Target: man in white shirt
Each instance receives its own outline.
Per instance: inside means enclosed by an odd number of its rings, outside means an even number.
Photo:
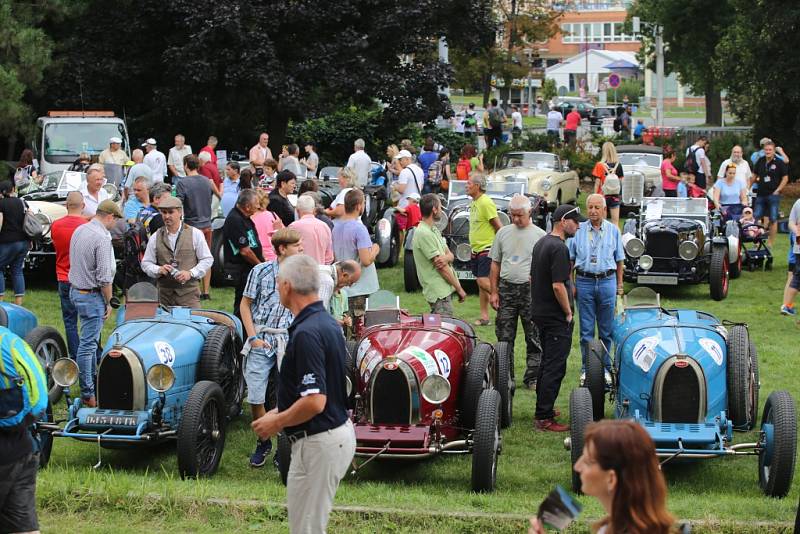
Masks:
[[[181,134],[177,134],[174,139],[175,144],[176,145],[169,150],[168,159],[168,168],[171,175],[180,177],[185,176],[185,172],[183,164],[184,157],[192,153],[192,149],[190,145],[185,145],[185,137]]]
[[[687,148],[686,153],[687,160],[692,153],[696,163],[695,178],[695,184],[705,190],[714,184],[707,184],[707,179],[712,177],[710,163],[706,153],[709,144],[706,136],[700,136],[694,144]]]
[[[735,178],[749,188],[752,172],[748,163],[743,157],[743,150],[741,146],[737,145],[732,148],[731,157],[723,161],[719,169],[717,176],[720,179],[724,179],[727,167],[730,164],[736,165],[737,169]]]
[[[166,158],[163,153],[157,150],[156,145],[156,140],[153,138],[148,138],[142,146],[145,147],[146,153],[143,163],[152,169],[152,178],[154,183],[163,182],[164,178],[167,174],[167,165]]]
[[[512,105],[512,111],[511,115],[512,123],[512,135],[514,139],[518,139],[521,136],[523,127],[523,119],[521,114],[517,105]]]
[[[371,159],[364,150],[365,144],[364,140],[359,138],[354,143],[354,152],[349,158],[346,166],[353,169],[356,173],[356,185],[359,187],[364,187],[368,182],[371,165]]]
[[[93,217],[100,203],[109,198],[108,192],[102,187],[106,181],[104,168],[102,164],[93,164],[88,169],[86,175],[86,182],[82,183],[79,189],[84,199],[84,206],[83,215]]]
[[[552,106],[546,117],[546,128],[548,136],[554,141],[558,141],[560,137],[560,129],[564,122],[564,118],[561,112],[556,108]]]
[[[394,158],[399,164],[402,169],[397,181],[393,183],[393,187],[401,194],[398,204],[399,208],[406,208],[408,204],[408,196],[413,193],[422,194],[421,190],[424,183],[424,175],[422,170],[417,164],[412,162],[412,156],[410,152],[406,150],[401,150]]]

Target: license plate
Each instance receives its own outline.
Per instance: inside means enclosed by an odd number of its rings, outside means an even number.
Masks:
[[[643,275],[639,275],[637,278],[637,282],[640,284],[665,285],[678,285],[678,276],[665,276]]]
[[[86,416],[86,424],[109,426],[136,426],[137,422],[137,418],[133,416],[103,415],[91,414]]]
[[[459,279],[469,280],[473,280],[476,278],[472,272],[473,271],[456,271],[457,277]]]

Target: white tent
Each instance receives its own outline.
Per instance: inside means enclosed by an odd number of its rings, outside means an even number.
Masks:
[[[604,68],[611,63],[620,60],[638,64],[635,52],[599,50],[590,50],[586,52],[582,52],[546,69],[546,78],[555,80],[557,89],[563,87],[568,91],[578,90],[578,82],[574,82],[573,87],[570,87],[570,79],[577,80],[587,78],[588,73],[588,92],[597,93],[599,81],[603,80],[614,71]]]

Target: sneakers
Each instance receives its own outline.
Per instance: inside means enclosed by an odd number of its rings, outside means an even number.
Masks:
[[[256,448],[250,459],[250,465],[253,467],[261,467],[265,464],[270,453],[272,449],[272,445],[271,440],[262,441],[258,440]]]
[[[583,371],[581,371],[579,379],[579,387],[584,387],[586,382],[586,374],[585,370]]]
[[[553,418],[549,419],[540,420],[538,419],[534,421],[534,425],[535,429],[539,431],[556,432],[565,432],[569,431],[569,426],[559,423]]]
[[[797,312],[793,306],[782,305],[780,309],[780,313],[783,315],[792,316],[796,316]]]

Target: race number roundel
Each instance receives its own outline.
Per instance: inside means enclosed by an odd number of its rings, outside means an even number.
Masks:
[[[173,366],[176,357],[174,349],[170,344],[162,341],[158,341],[154,343],[154,347],[157,354],[161,363],[171,367]]]

